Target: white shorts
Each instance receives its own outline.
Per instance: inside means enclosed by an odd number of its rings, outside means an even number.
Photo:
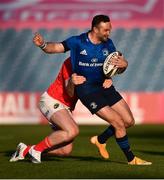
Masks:
[[[65,105],[59,101],[55,99],[50,96],[49,96],[47,92],[46,92],[42,94],[39,102],[39,108],[43,115],[49,120],[50,120],[51,116],[56,112],[60,110],[65,109],[69,110],[69,107]]]

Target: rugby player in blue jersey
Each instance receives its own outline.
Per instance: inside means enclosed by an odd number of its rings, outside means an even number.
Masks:
[[[111,22],[109,17],[105,15],[96,15],[92,21],[91,30],[87,32],[81,34],[77,36],[73,36],[61,42],[45,42],[42,36],[38,33],[34,35],[33,41],[35,45],[41,48],[44,52],[49,53],[62,53],[67,51],[71,51],[71,60],[73,72],[86,77],[86,81],[82,84],[76,86],[76,90],[78,97],[85,106],[89,109],[92,114],[95,114],[109,123],[110,125],[101,135],[92,137],[91,142],[97,146],[101,155],[105,158],[109,158],[109,155],[107,151],[105,142],[110,136],[115,135],[116,141],[121,149],[124,153],[127,159],[129,165],[148,165],[153,164],[135,156],[130,148],[126,131],[126,129],[134,124],[134,119],[132,114],[127,104],[120,94],[116,90],[113,85],[108,88],[104,88],[103,85],[105,79],[102,68],[105,59],[108,55],[116,50],[116,49],[111,39],[109,38],[112,28]],[[123,56],[119,56],[111,62],[120,68],[126,69],[128,65],[127,60]]]

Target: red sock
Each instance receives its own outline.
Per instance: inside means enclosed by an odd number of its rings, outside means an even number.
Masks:
[[[52,147],[52,146],[47,136],[44,140],[34,146],[34,149],[37,151],[43,152],[45,150],[51,147]]]
[[[24,158],[26,156],[28,152],[31,147],[31,146],[28,145],[24,151],[23,154]]]

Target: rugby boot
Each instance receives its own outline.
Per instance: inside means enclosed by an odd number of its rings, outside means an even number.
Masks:
[[[23,144],[25,143],[20,142],[17,146],[15,153],[13,153],[10,160],[8,161],[13,162],[15,162],[19,160],[23,160],[25,157],[23,155],[24,150],[27,148],[27,145]]]
[[[98,137],[97,136],[93,136],[92,138],[91,136],[90,142],[95,145],[96,145],[96,146],[98,149],[100,155],[105,159],[109,159],[109,154],[107,150],[106,149],[106,144],[104,144],[106,143],[102,144],[98,142]]]
[[[151,165],[152,163],[153,162],[149,162],[141,159],[137,157],[133,157],[135,158],[131,161],[127,163],[130,165]]]
[[[40,151],[36,151],[34,148],[34,146],[33,146],[29,149],[29,153],[31,157],[31,161],[34,163],[41,163],[41,152]]]

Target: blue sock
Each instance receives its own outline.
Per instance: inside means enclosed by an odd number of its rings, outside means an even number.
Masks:
[[[124,153],[128,161],[128,162],[132,161],[135,156],[134,155],[130,149],[130,145],[129,144],[127,135],[123,136],[125,137],[120,138],[116,138],[116,140],[118,144]]]
[[[113,126],[111,124],[103,133],[98,136],[98,139],[99,143],[104,144],[108,139],[109,138],[115,134],[115,130]]]

